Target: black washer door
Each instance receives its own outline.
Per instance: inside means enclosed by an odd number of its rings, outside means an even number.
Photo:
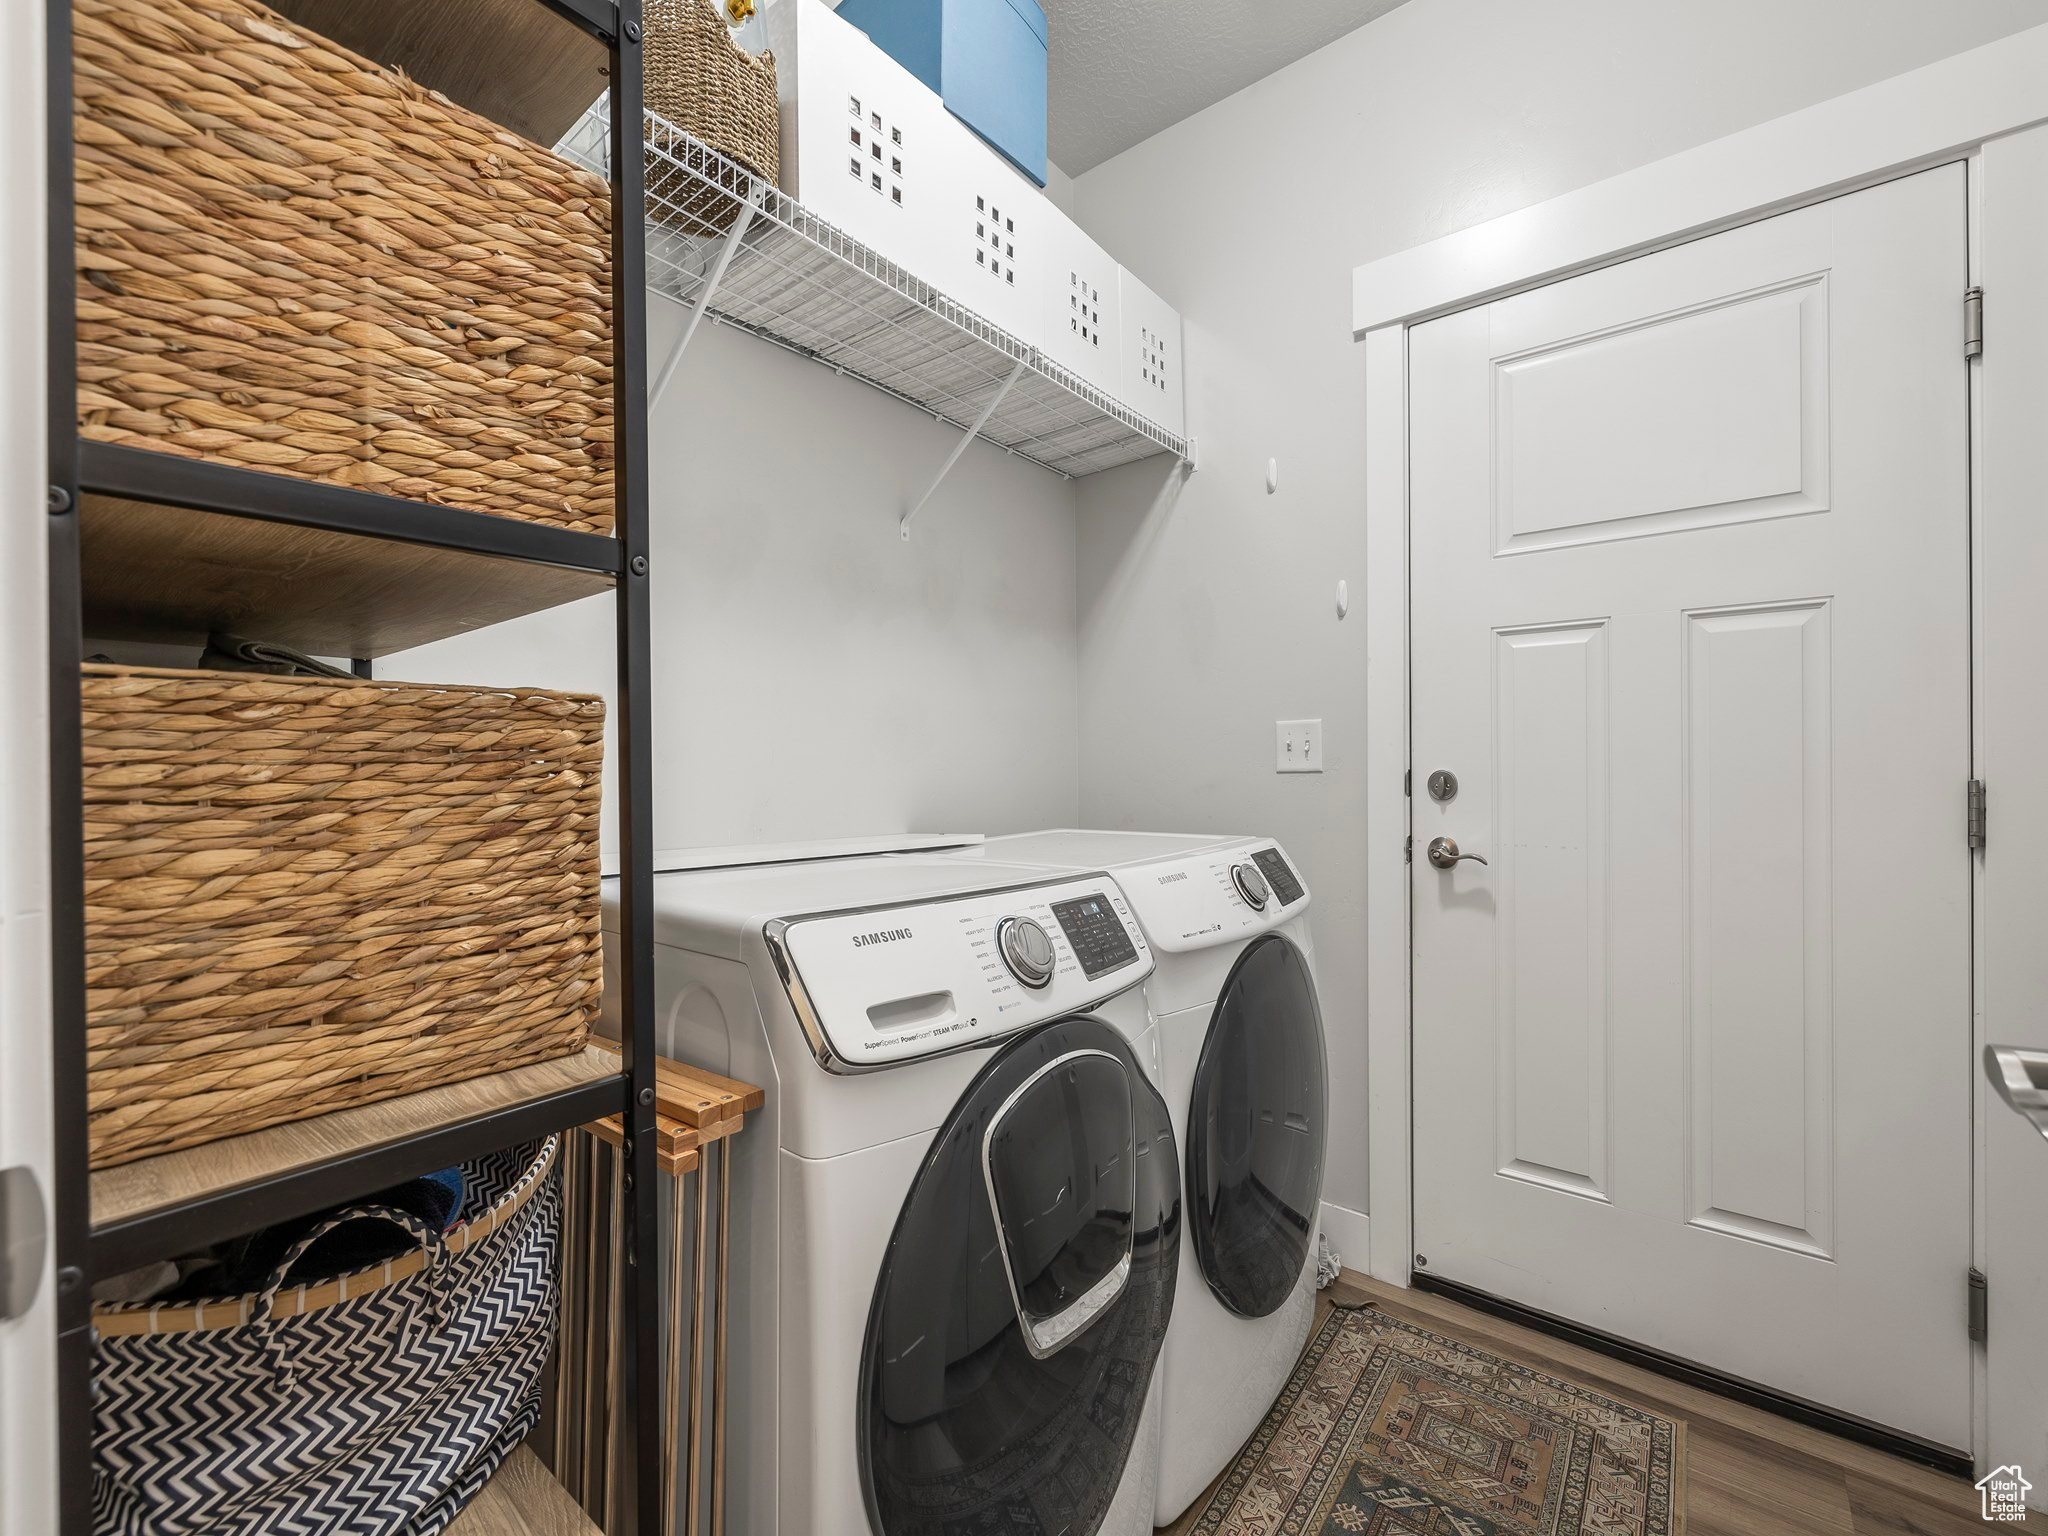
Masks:
[[[1228,1310],[1250,1319],[1269,1315],[1283,1304],[1301,1275],[1318,1210],[1326,1139],[1327,1091],[1323,1032],[1312,977],[1297,946],[1276,934],[1257,939],[1240,955],[1217,1001],[1196,1072],[1187,1120],[1187,1201],[1195,1254],[1209,1288]]]
[[[860,1381],[859,1456],[870,1522],[879,1536],[930,1536],[990,1532],[1096,1532],[1123,1476],[1170,1313],[1180,1242],[1179,1166],[1168,1111],[1118,1032],[1096,1019],[1076,1018],[1042,1026],[1002,1046],[942,1126],[905,1202],[884,1260],[867,1330]]]

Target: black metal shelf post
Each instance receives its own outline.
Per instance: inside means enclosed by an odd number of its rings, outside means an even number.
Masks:
[[[644,167],[639,152],[615,152],[611,158],[616,536],[588,534],[79,439],[77,428],[71,0],[47,0],[48,564],[51,1012],[56,1137],[53,1230],[58,1286],[58,1529],[62,1536],[91,1536],[91,1279],[142,1263],[175,1240],[189,1247],[332,1204],[458,1159],[621,1111],[629,1128],[624,1232],[623,1448],[630,1471],[622,1530],[661,1536],[668,1518],[661,1499],[662,1425],[653,998],[650,581],[645,370]],[[83,650],[80,502],[85,492],[604,573],[612,578],[616,612],[616,695],[621,854],[618,972],[623,1074],[96,1230],[91,1223],[87,1082],[80,668]],[[534,0],[580,26],[610,49],[613,145],[638,147],[641,138],[642,18],[638,0]]]
[[[661,1351],[658,1173],[655,1151],[656,1051],[653,1022],[653,841],[649,520],[646,363],[645,208],[642,120],[643,73],[641,0],[619,0],[612,42],[611,141],[615,461],[615,520],[624,561],[615,589],[619,714],[617,738],[625,772],[620,792],[620,955],[622,1039],[628,1084],[625,1192],[623,1304],[626,1320],[622,1391],[627,1395],[625,1528],[656,1536],[669,1524],[662,1494],[663,1405],[658,1363]]]
[[[70,0],[51,0],[46,9],[48,376],[47,582],[48,594],[51,994],[54,1159],[52,1229],[57,1290],[58,1527],[63,1536],[87,1536],[91,1529],[91,1287],[89,1283],[90,1191],[87,1081],[80,669],[83,657],[76,376],[76,276],[72,110],[72,34]]]

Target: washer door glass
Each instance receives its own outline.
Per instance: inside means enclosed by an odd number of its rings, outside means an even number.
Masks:
[[[1327,1096],[1323,1032],[1312,978],[1301,952],[1285,938],[1268,934],[1241,953],[1218,999],[1196,1072],[1187,1121],[1187,1201],[1196,1257],[1211,1292],[1233,1313],[1255,1319],[1280,1308],[1302,1276],[1319,1204],[1326,1135]]]
[[[859,1452],[870,1521],[880,1536],[999,1531],[1096,1532],[1123,1478],[1170,1312],[1179,1243],[1179,1177],[1169,1114],[1118,1032],[1095,1019],[1071,1019],[1041,1027],[1004,1046],[976,1079],[939,1132],[899,1215],[872,1305],[862,1361]]]

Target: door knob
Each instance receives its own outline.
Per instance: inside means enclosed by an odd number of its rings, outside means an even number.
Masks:
[[[1439,836],[1430,841],[1427,850],[1427,857],[1430,864],[1439,869],[1452,869],[1459,861],[1471,861],[1485,865],[1489,862],[1482,855],[1461,853],[1455,840],[1449,837]]]

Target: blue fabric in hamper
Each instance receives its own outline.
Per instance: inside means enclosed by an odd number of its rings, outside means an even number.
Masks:
[[[456,1254],[427,1222],[391,1207],[357,1207],[314,1230],[284,1259],[243,1323],[200,1331],[100,1335],[95,1340],[94,1520],[96,1536],[437,1536],[478,1492],[539,1418],[541,1377],[556,1335],[560,1182],[553,1139],[467,1164],[463,1221],[487,1220],[533,1180],[539,1187],[498,1229]],[[374,1292],[300,1316],[270,1317],[271,1302],[298,1252],[338,1223],[387,1220],[408,1227],[432,1256],[426,1269]]]

